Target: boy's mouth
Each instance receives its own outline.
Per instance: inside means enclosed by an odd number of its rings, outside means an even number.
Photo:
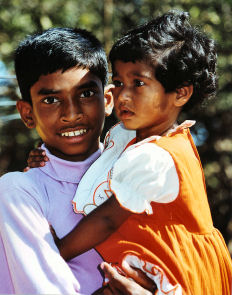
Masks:
[[[80,129],[78,130],[77,130],[66,132],[61,133],[61,136],[66,137],[70,137],[79,136],[84,134],[87,133],[87,129]]]

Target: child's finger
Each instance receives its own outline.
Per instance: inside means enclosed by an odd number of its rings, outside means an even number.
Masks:
[[[42,146],[43,142],[41,140],[36,144],[36,148],[40,148]]]
[[[34,156],[33,154],[33,156],[29,155],[28,161],[33,162],[33,161],[36,162],[45,161],[45,162],[49,160],[47,156],[38,155]]]
[[[29,154],[31,156],[46,156],[46,152],[42,149],[38,148],[31,150]]]
[[[42,167],[45,166],[45,162],[44,161],[40,159],[39,161],[35,161],[32,159],[33,160],[29,159],[27,161],[29,167],[32,168]]]
[[[26,172],[31,168],[27,166],[27,168],[26,166],[23,170],[23,172]]]

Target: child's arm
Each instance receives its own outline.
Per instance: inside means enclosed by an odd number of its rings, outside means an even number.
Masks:
[[[81,221],[69,234],[59,241],[58,245],[61,255],[65,260],[69,260],[74,257],[94,247],[99,244],[105,240],[133,213],[126,209],[122,208],[114,196],[113,196],[104,203],[84,218]]]

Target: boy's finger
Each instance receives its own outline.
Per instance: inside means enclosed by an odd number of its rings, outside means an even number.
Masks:
[[[27,168],[26,166],[23,170],[23,172],[26,172],[31,168],[27,166]]]
[[[105,275],[109,280],[109,285],[112,290],[113,294],[137,295],[142,295],[142,294],[146,295],[150,294],[148,295],[154,294],[155,289],[154,288],[154,283],[150,284],[145,284],[143,279],[143,282],[144,286],[138,282],[133,281],[128,279],[128,278],[121,275],[113,268],[108,264],[104,262],[101,265],[102,270],[104,271]],[[130,271],[126,271],[130,273],[132,272]],[[135,275],[134,272],[132,275],[136,276]]]
[[[125,261],[123,261],[122,264],[122,268],[123,270],[126,274],[128,276],[131,278],[140,285],[149,290],[154,291],[155,288],[156,290],[156,286],[154,282],[148,277],[147,277],[145,273],[138,269],[132,267]]]
[[[106,262],[102,262],[100,266],[101,268],[104,272],[106,277],[110,280],[115,279],[117,277],[118,273],[114,268],[107,263]]]
[[[102,294],[105,295],[114,295],[114,294],[111,290],[110,288],[106,288],[106,290],[105,288]]]
[[[111,290],[108,285],[106,285],[97,290],[93,293],[91,294],[94,295],[113,295],[113,294]]]
[[[103,262],[101,265],[101,267],[104,272],[106,277],[108,278],[109,282],[108,284],[113,294],[117,295],[120,294],[130,294],[126,292],[126,291],[128,283],[128,279],[127,278],[122,276],[111,266],[107,263]]]

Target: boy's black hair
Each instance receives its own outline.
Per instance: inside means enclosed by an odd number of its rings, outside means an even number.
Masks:
[[[124,62],[131,62],[142,61],[154,68],[154,74],[156,78],[163,86],[168,93],[185,85],[193,85],[193,94],[187,105],[188,108],[200,103],[204,100],[213,97],[215,95],[217,87],[216,62],[217,58],[214,41],[196,28],[190,25],[188,21],[189,16],[187,12],[175,11],[171,11],[159,17],[158,17],[147,23],[131,30],[127,33],[115,43],[111,50],[109,57],[114,73],[114,64],[116,60],[120,60]]]
[[[31,102],[30,89],[38,80],[41,75],[45,75],[56,72],[58,70],[66,71],[66,70],[76,66],[89,69],[93,73],[102,81],[103,87],[107,84],[108,78],[108,68],[106,55],[100,41],[89,32],[83,29],[63,28],[52,28],[43,32],[28,36],[27,38],[20,43],[15,53],[15,69],[16,75],[23,100]]]

